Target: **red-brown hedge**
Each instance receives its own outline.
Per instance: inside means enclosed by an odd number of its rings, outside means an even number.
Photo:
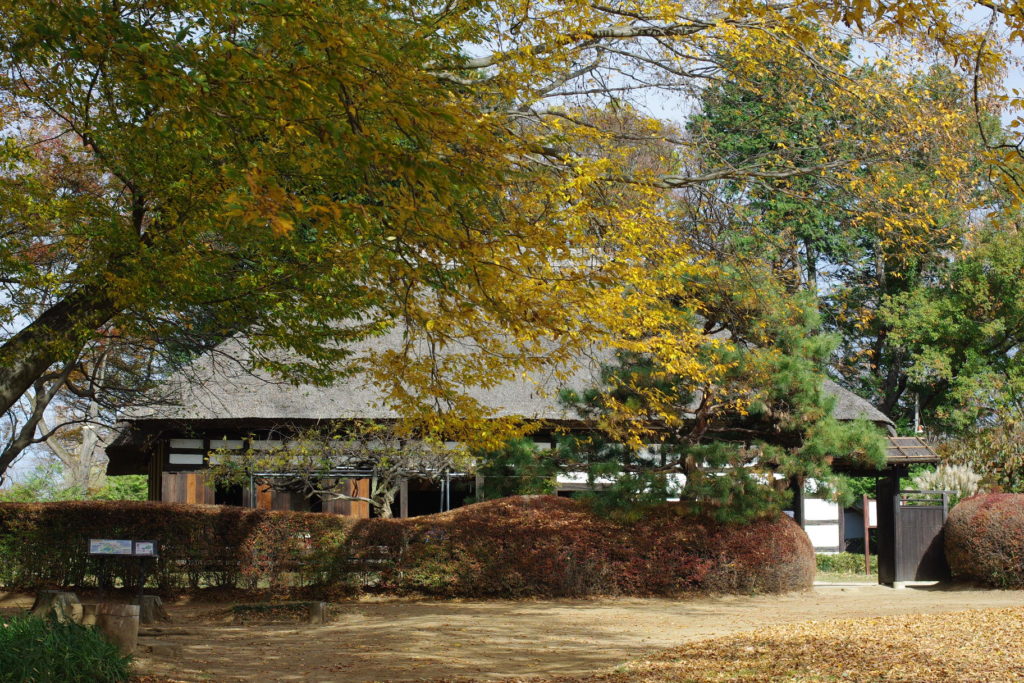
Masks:
[[[1024,587],[1024,494],[985,494],[963,500],[952,509],[945,525],[945,550],[953,577],[974,580],[997,587]]]
[[[335,562],[352,522],[340,517],[310,513],[274,512],[227,506],[211,506],[141,502],[62,502],[36,504],[0,503],[0,585],[15,589],[50,587],[91,587],[106,581],[131,588],[137,571],[131,560],[88,556],[87,546],[89,538],[123,538],[158,541],[159,553],[151,580],[164,593],[203,587],[270,589],[318,584],[334,579]]]
[[[395,561],[382,579],[390,589],[453,596],[573,596],[592,594],[656,595],[695,590],[722,592],[777,592],[809,588],[815,573],[815,553],[805,533],[786,516],[738,527],[684,516],[680,506],[665,505],[635,523],[620,523],[593,515],[579,502],[552,496],[520,496],[485,502],[446,513],[404,520],[371,520],[354,528],[352,548],[386,548]]]
[[[595,516],[581,503],[549,495],[492,500],[446,513],[404,520],[356,520],[324,514],[261,511],[235,507],[132,503],[83,502],[40,504],[0,504],[0,585],[15,589],[94,586],[104,574],[130,587],[133,575],[126,562],[87,557],[87,538],[156,539],[162,546],[153,581],[164,593],[210,586],[233,589],[333,593],[368,587],[376,590],[470,597],[578,596],[596,594],[655,595],[687,591],[770,592],[805,589],[811,585],[815,569],[813,550],[804,532],[786,516],[739,527],[685,516],[679,506],[666,505],[637,522],[621,523]]]

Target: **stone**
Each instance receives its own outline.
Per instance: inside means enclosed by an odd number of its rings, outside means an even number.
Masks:
[[[97,607],[96,620],[96,628],[107,640],[116,645],[123,654],[131,654],[136,648],[138,642],[139,622],[139,613],[140,609],[138,605],[131,605],[108,603],[102,603]]]
[[[51,617],[61,622],[74,621],[76,616],[74,606],[81,604],[75,593],[55,590],[43,590],[38,592],[31,611],[34,616],[45,618]]]

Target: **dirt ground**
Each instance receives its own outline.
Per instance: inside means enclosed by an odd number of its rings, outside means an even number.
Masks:
[[[535,674],[579,674],[607,669],[645,654],[692,640],[799,621],[945,612],[975,608],[1024,606],[1024,591],[996,591],[964,588],[910,587],[900,590],[874,585],[818,585],[810,592],[774,596],[731,596],[685,599],[615,599],[528,601],[365,601],[333,604],[330,623],[318,626],[287,624],[233,625],[225,614],[225,605],[193,604],[169,605],[172,623],[142,628],[143,650],[155,645],[155,653],[140,653],[136,660],[138,672],[185,681],[295,681],[340,682],[435,679],[440,677],[484,679]],[[6,608],[25,600],[1,601]]]

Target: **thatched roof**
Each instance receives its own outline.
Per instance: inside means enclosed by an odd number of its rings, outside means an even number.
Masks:
[[[238,341],[228,340],[219,351],[199,359],[187,372],[170,379],[166,385],[167,404],[136,409],[122,416],[128,422],[167,421],[253,421],[290,422],[347,419],[385,420],[397,418],[398,414],[385,403],[383,393],[360,374],[342,378],[327,387],[283,383],[262,372],[250,372],[244,366],[244,354]],[[513,381],[503,381],[491,387],[468,387],[465,392],[499,416],[516,416],[531,420],[558,422],[578,419],[574,412],[560,404],[557,393],[564,387],[581,390],[598,383],[601,365],[611,363],[613,352],[604,349],[579,360],[578,366],[562,379],[553,371]],[[893,423],[868,402],[826,379],[822,388],[837,399],[833,415],[840,420],[865,419],[891,430]],[[357,358],[369,352],[402,348],[402,331],[396,328],[384,335],[353,344],[351,348]]]
[[[169,379],[164,390],[168,404],[135,409],[123,416],[127,421],[164,420],[190,421],[203,420],[258,420],[295,421],[352,419],[385,420],[398,418],[399,414],[385,403],[385,394],[361,373],[337,379],[331,386],[323,387],[306,384],[296,386],[280,381],[261,371],[251,371],[244,367],[247,355],[236,340],[229,340],[214,353],[199,359],[184,372]],[[558,402],[558,391],[564,387],[583,389],[597,383],[601,365],[610,361],[611,354],[598,354],[583,360],[561,380],[553,370],[515,381],[504,381],[490,387],[467,387],[465,393],[494,411],[495,416],[558,421],[575,417]],[[349,347],[357,361],[368,353],[402,349],[404,341],[401,330],[396,327],[386,334],[356,342]],[[469,351],[451,348],[452,352]]]
[[[886,429],[891,434],[895,434],[895,425],[887,416],[866,400],[826,378],[823,382],[823,390],[837,399],[832,415],[839,421],[852,421],[858,419],[863,419],[874,423]]]

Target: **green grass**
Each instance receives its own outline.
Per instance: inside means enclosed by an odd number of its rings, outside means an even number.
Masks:
[[[73,623],[60,623],[29,616],[0,617],[0,683],[59,683],[111,683],[127,681],[131,674],[131,657],[120,654],[115,646],[107,641],[95,630]]]
[[[827,554],[821,553],[816,555],[817,570],[822,573],[843,574],[855,574],[864,575],[864,554],[846,553]],[[877,556],[872,555],[870,559],[871,573],[876,575],[878,570]]]
[[[815,581],[826,583],[856,583],[873,584],[878,582],[878,574],[858,574],[844,573],[818,572],[815,577]]]

